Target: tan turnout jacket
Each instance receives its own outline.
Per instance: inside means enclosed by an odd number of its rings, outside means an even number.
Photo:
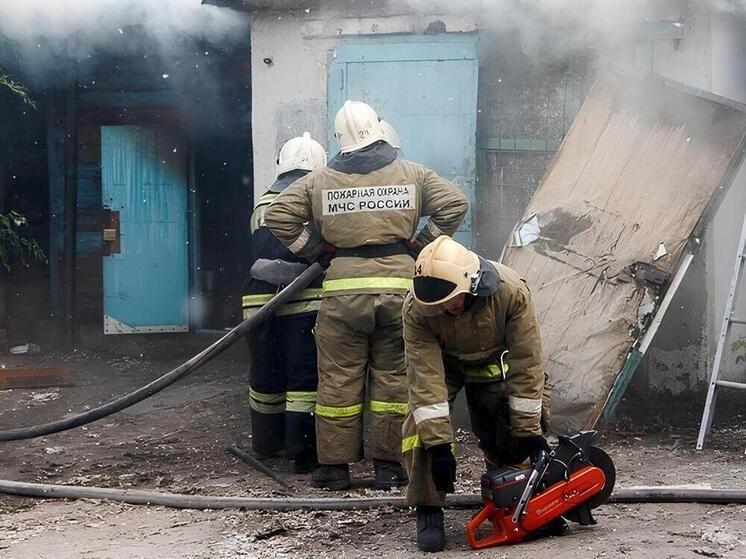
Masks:
[[[267,226],[291,251],[312,261],[317,258],[324,240],[338,248],[350,248],[365,245],[385,245],[411,240],[420,247],[442,234],[453,235],[468,210],[467,199],[457,186],[418,164],[397,159],[385,166],[366,174],[340,172],[327,167],[310,173],[287,188],[271,203],[264,216]],[[323,296],[346,294],[406,293],[411,284],[413,261],[409,253],[370,258],[348,256],[335,258],[327,271]],[[430,216],[428,223],[415,239],[416,230],[420,216]]]
[[[476,297],[471,308],[459,316],[449,315],[439,308],[435,309],[419,304],[410,293],[405,300],[403,313],[405,346],[408,363],[409,407],[416,424],[418,439],[425,448],[454,441],[448,406],[448,394],[445,379],[444,359],[457,361],[466,371],[466,382],[491,382],[500,381],[506,383],[512,435],[517,437],[541,434],[542,406],[548,411],[549,390],[545,388],[545,375],[542,363],[539,327],[528,287],[513,269],[498,263],[491,262],[499,274],[500,281],[496,291],[487,297]]]

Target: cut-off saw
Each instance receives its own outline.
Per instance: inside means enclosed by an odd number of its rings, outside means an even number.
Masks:
[[[571,437],[560,436],[558,445],[549,453],[543,452],[530,469],[503,468],[489,471],[481,477],[481,489],[484,505],[481,510],[467,525],[467,541],[472,548],[479,549],[515,543],[538,536],[545,532],[556,532],[567,526],[563,519],[586,525],[596,524],[591,511],[605,502],[611,494],[615,481],[615,468],[612,460],[605,452],[591,444],[596,435],[596,431],[583,431]],[[486,535],[480,527],[489,520],[491,528]]]

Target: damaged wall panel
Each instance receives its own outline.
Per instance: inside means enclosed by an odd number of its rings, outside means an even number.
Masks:
[[[592,427],[599,417],[628,358],[634,352],[653,317],[690,241],[728,186],[743,155],[746,117],[743,106],[654,78],[638,81],[607,75],[594,85],[562,146],[552,162],[505,251],[504,262],[518,270],[531,286],[540,317],[546,368],[555,386],[553,408],[554,429],[560,432]]]

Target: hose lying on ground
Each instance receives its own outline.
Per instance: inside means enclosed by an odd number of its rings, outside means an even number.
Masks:
[[[293,486],[284,478],[258,459],[253,457],[250,453],[242,449],[235,444],[228,447],[226,450],[240,459],[245,463],[269,477],[284,487],[289,489]]]
[[[260,325],[274,314],[282,306],[294,297],[322,273],[322,267],[316,262],[269,301],[254,315],[242,322],[217,341],[184,363],[155,380],[137,390],[101,406],[68,418],[44,424],[14,429],[0,432],[0,442],[34,438],[68,430],[100,419],[129,407],[151,396],[192,372],[221,353],[244,336],[248,332]]]
[[[346,498],[269,498],[229,497],[164,493],[146,490],[69,486],[0,480],[0,493],[42,498],[101,499],[138,505],[148,505],[190,509],[229,509],[285,511],[302,510],[350,510],[389,507],[400,509],[409,508],[401,496]],[[608,503],[690,503],[746,504],[746,490],[720,489],[690,489],[657,487],[641,489],[616,489],[609,499]],[[447,497],[447,508],[479,508],[482,504],[482,497],[476,494],[454,494]]]

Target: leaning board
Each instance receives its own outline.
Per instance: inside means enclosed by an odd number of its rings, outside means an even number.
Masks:
[[[637,262],[652,264],[672,277],[730,184],[743,156],[746,127],[746,106],[654,77],[635,80],[614,75],[601,77],[593,87],[542,180],[503,255],[503,261],[521,273],[531,288],[540,319],[545,365],[553,384],[553,431],[569,432],[595,425],[611,393],[627,386],[617,381],[623,370],[630,375],[639,345],[671,283],[670,278],[661,286],[639,280],[632,272]]]

